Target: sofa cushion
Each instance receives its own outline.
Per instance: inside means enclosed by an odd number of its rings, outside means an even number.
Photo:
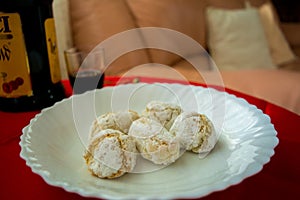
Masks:
[[[206,48],[205,37],[205,12],[204,14],[205,9],[206,1],[192,0],[187,1],[179,0],[162,0],[164,1],[156,0],[153,1],[149,0],[126,0],[130,8],[135,19],[135,23],[136,23],[138,27],[159,27],[171,29],[185,34],[195,40],[205,48]],[[172,53],[160,50],[154,49],[149,49],[150,57],[152,62],[160,63],[168,65],[172,65],[180,59],[180,57]],[[194,54],[196,52],[187,52],[190,54]]]
[[[299,72],[277,69],[275,70],[246,70],[227,72],[221,72],[222,77],[226,87],[260,98],[291,111],[296,113],[300,116],[300,90],[299,86],[300,74]]]
[[[70,13],[72,32],[74,44],[77,48],[83,51],[89,51],[101,42],[113,35],[136,27],[127,5],[125,1],[121,0],[90,0],[86,1],[78,0],[70,0],[69,4],[70,6]],[[124,56],[119,57],[105,72],[108,75],[120,73],[124,72],[137,65],[149,62],[148,56],[146,50],[139,50],[128,53]],[[136,42],[141,42],[141,39],[137,38]],[[119,44],[121,49],[123,47]]]
[[[153,66],[144,66],[142,69],[130,74],[132,76],[146,76],[162,78],[176,79],[181,81],[185,81],[187,80],[208,85],[225,87],[254,97],[259,98],[284,108],[299,115],[300,115],[300,87],[299,89],[300,72],[290,71],[291,70],[271,69],[255,69],[247,70],[225,71],[208,71],[202,70],[200,74],[195,68],[187,68],[184,63],[179,63],[175,67],[169,68],[163,67],[153,71]],[[176,69],[176,73],[172,71]]]
[[[268,44],[260,17],[259,12],[253,8],[228,10],[230,9],[223,9],[208,7],[207,10],[207,20],[208,44],[212,57],[219,69],[229,70],[259,68],[275,68],[270,53]]]
[[[215,86],[224,87],[258,98],[262,99],[300,115],[300,91],[299,87],[300,73],[295,71],[276,69],[256,69],[246,70],[224,71],[201,70],[200,73],[194,68],[188,68],[185,66],[189,65],[185,60],[172,67],[160,65],[153,66],[154,64],[145,65],[130,72],[125,76],[143,76],[160,78],[164,79],[165,78],[179,80],[184,82],[189,81],[204,84],[210,86]]]
[[[259,9],[260,16],[262,21],[265,33],[267,37],[268,43],[273,61],[273,62],[278,66],[282,64],[290,62],[296,59],[295,55],[289,45],[283,33],[280,28],[272,7],[271,3],[264,3]]]

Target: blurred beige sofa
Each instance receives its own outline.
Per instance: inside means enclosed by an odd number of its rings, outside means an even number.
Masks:
[[[267,0],[252,0],[247,3],[243,0],[132,0],[54,0],[54,14],[56,21],[56,25],[62,72],[66,74],[63,57],[63,50],[75,46],[83,51],[89,51],[102,42],[120,33],[142,27],[155,27],[166,28],[186,35],[201,45],[209,54],[193,52],[188,55],[193,62],[199,62],[202,67],[197,69],[185,59],[174,53],[152,48],[141,49],[127,53],[114,60],[105,71],[106,75],[116,76],[127,75],[142,75],[176,79],[184,78],[190,81],[223,86],[266,100],[296,113],[300,115],[300,64],[299,60],[300,52],[300,24],[294,23],[281,23],[271,2]],[[275,38],[271,43],[275,47],[270,47],[270,54],[276,52],[277,61],[272,60],[271,66],[262,65],[254,66],[256,59],[246,63],[247,67],[240,65],[234,69],[224,69],[216,64],[213,56],[215,52],[212,46],[212,29],[214,28],[216,34],[227,29],[221,22],[223,28],[220,32],[210,24],[214,18],[210,19],[207,10],[213,8],[227,17],[226,11],[237,11],[246,9],[247,5],[259,9],[264,5],[268,5],[272,12],[273,23],[269,23],[273,37],[273,28],[280,32],[281,41]],[[142,34],[138,34],[137,42],[147,42]],[[248,48],[248,44],[263,43],[254,41],[243,46],[243,50]],[[221,52],[220,59],[226,58],[226,51]],[[124,44],[120,43],[113,48],[122,49]],[[242,25],[248,24],[248,20],[244,20]],[[230,34],[224,33],[222,39]],[[245,29],[245,34],[252,35]],[[235,31],[242,31],[238,27]],[[181,76],[174,76],[177,72]],[[176,73],[170,72],[175,70]]]

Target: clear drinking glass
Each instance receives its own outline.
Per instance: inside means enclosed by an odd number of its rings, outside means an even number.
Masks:
[[[105,58],[104,53],[104,49],[100,48],[95,49],[97,50],[92,51],[88,54],[77,50],[76,48],[71,48],[64,52],[66,63],[68,73],[70,82],[73,88],[73,94],[80,94],[90,90],[98,89],[103,87],[104,77],[104,67],[105,69],[104,60]]]

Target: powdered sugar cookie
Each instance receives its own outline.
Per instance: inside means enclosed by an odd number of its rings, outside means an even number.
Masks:
[[[136,164],[137,149],[133,138],[117,130],[109,129],[105,129],[96,134],[93,138],[91,138],[89,146],[84,155],[89,171],[94,175],[100,178],[110,178],[108,179],[116,178],[121,176],[127,172],[131,172],[134,168]]]
[[[169,130],[173,123],[176,118],[182,111],[181,107],[175,104],[157,101],[150,101],[146,106],[145,110],[144,110],[142,115],[148,118],[150,118],[159,122],[168,130]]]
[[[109,129],[119,130],[120,131],[126,134],[127,134],[130,126],[133,121],[139,118],[139,116],[137,112],[130,110],[129,111],[109,112],[102,115],[93,121],[90,131],[89,138],[91,138],[97,133],[102,130]]]
[[[137,148],[141,154],[144,158],[151,161],[156,164],[161,164],[166,165],[170,164],[174,162],[179,158],[180,154],[180,145],[178,141],[174,139],[174,137],[158,122],[152,119],[144,117],[142,117],[133,122],[129,130],[128,134],[136,139]]]
[[[186,150],[190,150],[195,153],[206,153],[211,151],[214,147],[217,141],[217,135],[215,131],[214,127],[212,123],[205,115],[194,112],[184,112],[178,116],[170,129],[170,133],[174,135],[180,142],[182,147],[186,148]]]

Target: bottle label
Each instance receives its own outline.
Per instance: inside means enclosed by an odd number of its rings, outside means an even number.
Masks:
[[[49,18],[45,20],[45,24],[46,39],[49,63],[50,69],[51,79],[53,83],[57,83],[61,80],[61,76],[59,64],[59,59],[57,45],[56,38],[56,34],[54,20],[53,18]]]
[[[20,17],[18,13],[0,13],[0,96],[8,98],[14,98],[22,96],[30,96],[33,94],[31,82],[30,77],[30,71],[26,49],[24,38],[22,30],[22,26]]]

